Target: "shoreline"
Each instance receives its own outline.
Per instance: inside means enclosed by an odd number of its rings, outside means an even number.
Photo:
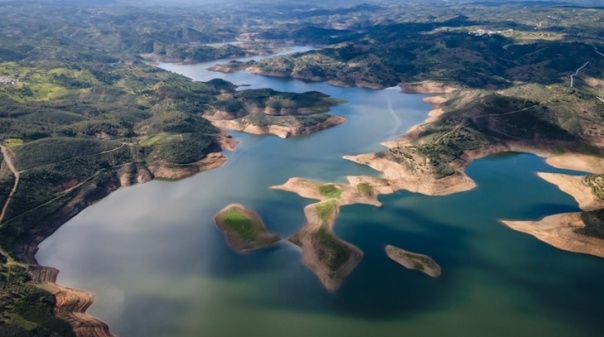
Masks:
[[[292,126],[272,125],[260,126],[244,122],[240,119],[219,120],[215,119],[210,119],[210,122],[216,127],[222,130],[229,130],[256,135],[267,135],[271,134],[283,139],[293,137],[308,135],[345,123],[346,119],[345,117],[337,115],[330,115],[327,120],[318,124],[306,127],[307,126]]]
[[[56,283],[59,270],[53,268],[36,265],[38,266],[31,266],[27,269],[34,281],[35,286],[51,294],[55,297],[55,316],[65,321],[72,326],[74,332],[77,337],[116,337],[111,333],[107,324],[91,315],[86,312],[89,307],[93,304],[94,299],[94,295],[89,292],[77,289],[66,287]]]
[[[604,259],[604,240],[594,237],[584,235],[575,232],[576,229],[584,228],[585,224],[581,218],[581,213],[562,213],[564,214],[550,215],[536,221],[521,221],[499,220],[499,222],[512,229],[519,232],[531,235],[543,242],[556,248],[570,252],[593,255]]]
[[[108,325],[101,320],[87,313],[87,309],[93,304],[94,297],[92,293],[82,290],[65,287],[55,282],[60,270],[50,267],[41,266],[34,257],[38,250],[38,245],[66,223],[87,207],[103,199],[120,188],[141,184],[157,179],[165,179],[174,180],[187,178],[205,171],[221,167],[227,160],[222,152],[213,152],[196,162],[177,166],[160,164],[146,166],[133,163],[129,167],[125,166],[115,171],[117,178],[117,184],[102,187],[94,186],[83,186],[75,191],[75,195],[59,211],[55,218],[49,219],[49,223],[34,234],[25,242],[16,246],[14,254],[16,259],[25,263],[33,280],[33,285],[50,293],[55,297],[55,315],[69,323],[78,337],[117,337],[110,333]],[[227,133],[222,131],[217,141],[223,150],[233,151],[238,143]]]
[[[601,209],[604,209],[604,200],[599,199],[593,193],[591,188],[585,181],[585,176],[572,176],[563,174],[549,173],[544,173],[540,172],[536,174],[544,180],[558,187],[563,192],[573,197],[577,202],[583,211],[593,211]]]
[[[560,155],[554,155],[549,151],[518,145],[505,144],[478,150],[473,153],[466,153],[462,162],[456,164],[456,174],[442,179],[437,179],[425,172],[419,175],[415,172],[409,172],[399,164],[386,160],[377,161],[375,165],[368,165],[371,159],[376,159],[374,154],[351,156],[345,156],[344,159],[351,160],[363,165],[367,165],[383,173],[386,179],[366,176],[347,177],[351,187],[357,186],[361,184],[369,184],[376,194],[374,203],[369,203],[377,206],[381,205],[377,199],[378,194],[390,194],[402,189],[429,195],[445,195],[469,190],[477,186],[463,171],[472,161],[498,152],[515,151],[532,153],[542,157],[546,157],[548,164],[558,168],[585,169],[590,167],[596,159],[599,166],[595,173],[604,172],[604,159],[591,156],[568,153]],[[184,165],[180,167],[167,167],[159,165],[149,167],[149,172],[155,176],[149,177],[138,168],[136,178],[123,178],[124,182],[129,181],[131,185],[137,183],[144,183],[153,179],[182,179],[204,171],[222,166],[227,160],[221,152],[216,152],[195,163]],[[449,100],[448,96],[454,89],[447,89],[442,92],[436,92],[435,87],[430,85],[410,88],[401,84],[402,91],[411,94],[438,94],[424,98],[424,102],[431,105],[426,120],[412,127],[396,141],[385,143],[384,146],[391,146],[397,142],[409,146],[411,141],[417,138],[423,125],[436,121],[444,112],[443,105]],[[75,215],[92,203],[100,200],[121,186],[130,186],[126,184],[108,190],[106,195],[101,196],[97,199],[80,205],[69,211],[68,219],[56,226],[49,235],[35,237],[23,252],[33,258],[39,243]],[[359,262],[363,254],[357,247],[344,241],[339,241],[351,250],[353,257],[342,271],[344,277],[351,273]],[[303,261],[310,269],[317,268],[311,258],[305,258],[305,247],[301,245],[303,253]],[[323,279],[317,274],[329,291],[334,291],[340,286]],[[289,240],[302,245],[302,230]],[[313,221],[317,222],[317,216],[309,215],[305,209],[308,221],[303,230]],[[222,149],[233,149],[235,144],[231,143]],[[225,145],[230,143],[225,140]],[[86,313],[84,308],[82,314]],[[581,159],[578,163],[577,158]],[[366,157],[370,155],[375,157]]]

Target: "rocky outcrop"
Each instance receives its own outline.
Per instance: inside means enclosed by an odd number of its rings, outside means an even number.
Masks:
[[[196,174],[202,172],[220,167],[227,161],[226,157],[221,152],[214,152],[216,153],[211,153],[202,159],[196,162],[188,164],[175,164],[162,162],[150,164],[148,168],[155,178],[161,179],[174,180],[182,179]]]
[[[94,296],[88,292],[66,287],[56,284],[57,276],[59,272],[57,269],[40,266],[33,266],[29,268],[30,275],[38,287],[54,295],[55,299],[55,315],[69,323],[72,327],[77,337],[114,337],[110,332],[107,324],[86,313],[87,309],[93,304]]]

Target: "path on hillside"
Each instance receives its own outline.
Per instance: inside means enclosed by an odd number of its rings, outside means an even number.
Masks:
[[[3,156],[4,161],[7,165],[13,174],[15,178],[14,184],[12,189],[4,203],[2,210],[0,214],[0,228],[2,225],[2,223],[9,205],[11,200],[13,196],[17,190],[19,184],[20,178],[20,172],[16,170],[14,165],[12,161],[12,151],[8,148],[0,144],[0,148]]]
[[[75,160],[81,158],[87,157],[96,156],[109,153],[114,152],[119,150],[125,146],[133,146],[131,145],[133,144],[129,143],[122,142],[121,145],[115,148],[96,153],[81,155],[58,161],[39,165],[25,168],[18,172],[25,172],[25,171],[45,166],[59,164]]]
[[[589,61],[588,60],[585,64],[578,69],[576,71],[573,75],[570,76],[570,87],[573,88],[574,86],[574,77],[577,76],[578,76],[579,72],[584,68],[591,62]]]

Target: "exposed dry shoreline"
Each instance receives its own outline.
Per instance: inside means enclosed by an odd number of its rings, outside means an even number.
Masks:
[[[29,271],[36,286],[53,294],[55,298],[55,314],[69,323],[78,337],[113,337],[108,328],[107,324],[87,314],[86,311],[93,301],[94,297],[91,293],[80,290],[65,287],[55,283],[58,270],[38,265],[35,255],[41,242],[85,208],[99,201],[119,188],[149,182],[155,178],[162,179],[182,179],[204,171],[219,167],[226,162],[226,157],[220,152],[209,154],[201,160],[191,164],[181,165],[156,164],[147,166],[141,163],[129,163],[116,171],[117,178],[115,184],[103,186],[91,185],[85,185],[73,190],[74,194],[64,207],[56,213],[46,226],[32,236],[28,241],[14,248],[19,259],[27,263]],[[228,150],[233,150],[237,144],[226,132],[222,132],[217,140],[222,148]]]
[[[516,221],[500,220],[500,222],[517,231],[532,235],[540,240],[560,249],[572,252],[604,257],[604,240],[576,232],[586,226],[579,212],[549,216],[537,221]],[[585,176],[575,176],[551,173],[538,173],[539,177],[557,186],[562,191],[572,196],[577,202],[583,211],[592,211],[604,209],[604,200],[599,199],[592,191],[591,187],[585,182]],[[567,162],[567,166],[584,167],[585,160]],[[590,166],[591,171],[599,171],[598,167]]]
[[[213,125],[221,129],[225,129],[259,135],[265,135],[272,134],[282,138],[286,138],[312,134],[341,124],[345,122],[345,117],[336,115],[331,115],[326,121],[312,126],[294,125],[289,126],[279,125],[274,125],[258,126],[241,119],[232,119],[210,120]]]
[[[592,211],[604,208],[604,200],[597,198],[595,194],[593,194],[590,186],[585,181],[585,176],[572,176],[563,174],[547,173],[538,173],[538,176],[552,184],[558,186],[560,190],[572,196],[578,203],[580,208],[585,211]]]
[[[604,258],[604,240],[597,238],[577,233],[576,230],[586,226],[581,217],[580,213],[566,213],[546,217],[538,221],[518,221],[500,220],[500,222],[514,230],[532,235],[538,239],[557,248],[568,251],[578,253],[588,254]]]
[[[38,288],[42,289],[52,294],[55,298],[55,315],[69,323],[72,327],[77,337],[115,337],[111,333],[107,324],[86,313],[86,311],[92,304],[94,299],[94,295],[84,291],[66,287],[57,284],[56,279],[59,272],[57,269],[38,266],[29,267],[29,272]]]

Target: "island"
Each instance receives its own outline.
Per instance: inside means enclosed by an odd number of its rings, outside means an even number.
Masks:
[[[385,248],[386,254],[393,260],[408,269],[420,271],[434,278],[438,278],[441,274],[441,267],[429,256],[421,254],[413,253],[391,245],[387,245]]]
[[[215,217],[216,224],[224,235],[230,247],[236,251],[242,253],[271,246],[280,240],[280,236],[266,231],[265,225],[257,213],[249,210],[239,204],[231,204],[220,211]]]

